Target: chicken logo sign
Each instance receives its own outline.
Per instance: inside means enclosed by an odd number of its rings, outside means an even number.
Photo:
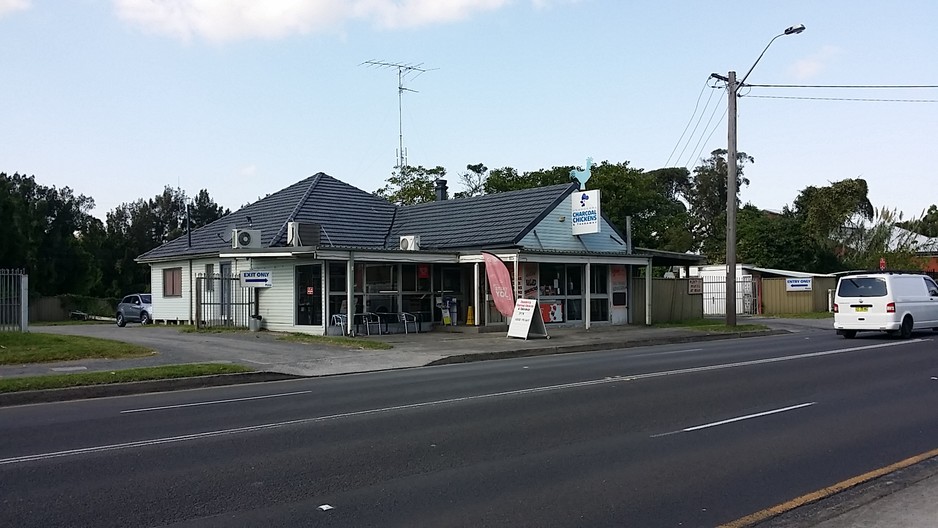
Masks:
[[[571,195],[572,223],[572,235],[578,235],[596,233],[600,233],[600,220],[601,216],[600,207],[600,190],[592,190],[590,191],[579,191],[575,192]]]

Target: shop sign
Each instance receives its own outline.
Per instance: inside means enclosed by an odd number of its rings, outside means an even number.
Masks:
[[[549,338],[537,299],[527,299],[521,298],[516,301],[513,311],[513,314],[510,322],[507,336],[510,337],[525,339],[533,335]]]
[[[686,292],[690,295],[703,295],[703,277],[689,277],[687,281],[688,291]]]
[[[571,205],[572,235],[578,235],[596,233],[600,233],[600,222],[601,218],[600,201],[600,190],[592,190],[590,191],[576,191],[571,196]]]
[[[267,288],[272,287],[272,273],[269,271],[255,271],[242,271],[240,274],[240,282],[242,287],[251,288]]]
[[[786,291],[812,291],[813,287],[813,278],[786,278]]]

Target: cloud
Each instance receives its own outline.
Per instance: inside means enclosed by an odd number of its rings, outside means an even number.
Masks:
[[[378,26],[391,29],[452,22],[468,18],[475,13],[496,10],[509,4],[511,0],[251,0],[113,0],[117,14],[122,19],[145,30],[186,40],[197,38],[219,42],[254,38],[273,39],[299,34],[327,32],[339,32],[343,23],[359,19]],[[545,0],[531,0],[536,6],[542,5]]]
[[[31,0],[0,0],[0,18],[10,13],[17,11],[29,9],[31,6]]]
[[[798,79],[802,80],[814,77],[822,71],[841,54],[841,50],[833,46],[826,46],[817,52],[809,56],[799,60],[792,66],[791,73]]]
[[[238,172],[238,176],[248,178],[256,176],[258,172],[257,165],[251,164],[240,168]]]

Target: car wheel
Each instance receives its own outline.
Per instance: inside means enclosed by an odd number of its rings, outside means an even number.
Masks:
[[[117,326],[120,327],[124,327],[126,324],[123,314],[119,313],[116,316]]]
[[[851,339],[855,338],[857,334],[857,330],[844,330],[843,329],[842,334],[845,339]]]
[[[140,322],[142,325],[146,325],[151,323],[150,315],[146,312],[142,312],[140,318]]]
[[[907,339],[911,337],[913,328],[913,321],[912,317],[907,315],[903,320],[900,329],[900,338]]]

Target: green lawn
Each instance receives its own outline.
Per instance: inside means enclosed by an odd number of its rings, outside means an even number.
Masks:
[[[366,339],[345,337],[341,336],[322,336],[297,333],[290,333],[277,338],[279,340],[309,344],[319,344],[344,347],[349,348],[357,348],[379,350],[384,350],[394,348],[389,344],[384,342]]]
[[[87,337],[15,332],[0,332],[0,365],[22,364],[78,360],[92,358],[124,358],[143,357],[155,354],[153,350],[137,345],[111,340]]]
[[[0,378],[0,393],[34,390],[54,389],[81,386],[190,377],[223,374],[252,372],[252,369],[240,365],[226,364],[204,363],[140,368],[100,372],[91,372],[37,376],[6,378]]]

